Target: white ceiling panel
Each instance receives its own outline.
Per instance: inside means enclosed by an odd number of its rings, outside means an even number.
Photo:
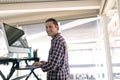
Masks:
[[[68,0],[0,0],[0,3],[7,4],[5,3],[9,4],[8,3],[10,4],[15,3],[21,3],[30,2],[28,3],[33,2],[45,2],[58,1],[70,1]]]
[[[0,0],[0,22],[5,22],[10,24],[19,25],[24,25],[29,24],[40,23],[44,21],[46,19],[50,17],[53,17],[58,19],[59,20],[67,20],[76,19],[87,18],[94,17],[100,15],[105,11],[108,10],[109,6],[109,5],[112,1],[114,5],[115,0]]]

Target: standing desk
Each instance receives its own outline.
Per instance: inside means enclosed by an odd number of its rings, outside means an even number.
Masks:
[[[0,58],[0,64],[5,64],[9,65],[7,64],[12,63],[12,64],[9,74],[8,72],[8,76],[6,78],[5,76],[0,69],[0,76],[1,76],[3,80],[10,80],[10,79],[15,71],[16,70],[30,70],[30,72],[26,78],[25,80],[27,80],[32,73],[33,73],[37,80],[39,80],[38,76],[35,74],[34,69],[36,69],[40,67],[33,66],[28,64],[28,61],[39,61],[39,58],[8,58],[4,57],[6,58]],[[26,67],[24,68],[20,68],[20,66],[19,66],[21,61],[25,61],[26,65]],[[12,80],[16,80],[17,78],[16,79],[12,79]]]

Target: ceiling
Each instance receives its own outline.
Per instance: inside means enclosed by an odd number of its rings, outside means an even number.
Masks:
[[[31,24],[40,23],[44,22],[47,18],[53,17],[61,21],[65,20],[80,19],[86,18],[97,17],[97,16],[105,13],[109,10],[113,8],[113,5],[115,5],[115,1],[117,0],[0,0],[0,22],[5,22],[10,24],[19,25],[24,25]]]

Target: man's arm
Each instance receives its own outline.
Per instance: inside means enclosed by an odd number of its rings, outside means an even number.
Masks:
[[[56,69],[60,64],[60,62],[62,59],[64,55],[63,53],[64,49],[64,45],[63,42],[56,41],[58,42],[54,43],[54,48],[52,48],[52,53],[50,54],[52,54],[48,61],[49,62],[46,62],[42,65],[41,66],[42,70],[45,72],[51,71]]]

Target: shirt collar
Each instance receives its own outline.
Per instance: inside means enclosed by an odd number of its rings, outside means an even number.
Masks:
[[[52,37],[53,39],[59,35],[61,34],[59,33],[58,33]]]

